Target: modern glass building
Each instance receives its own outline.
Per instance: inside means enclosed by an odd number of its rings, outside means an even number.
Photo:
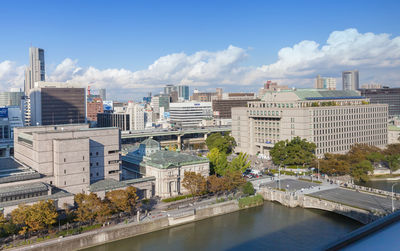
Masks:
[[[189,100],[189,86],[183,85],[179,85],[178,88],[178,97],[185,100]]]
[[[343,90],[358,90],[359,88],[359,74],[358,70],[355,70],[351,71],[346,71],[342,72],[342,78],[343,86]]]
[[[29,54],[30,60],[29,58],[30,65],[26,68],[25,75],[25,90],[24,90],[26,95],[30,95],[29,94],[30,89],[34,88],[34,83],[40,81],[45,81],[45,65],[44,50],[40,48],[32,47],[31,46],[29,50]]]
[[[388,107],[389,117],[400,116],[400,88],[393,88],[383,87],[385,88],[371,89],[360,89],[361,93],[361,95],[369,99],[371,104],[388,104]]]

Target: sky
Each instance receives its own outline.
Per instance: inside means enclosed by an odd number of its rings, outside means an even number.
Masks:
[[[5,0],[0,3],[0,90],[6,91],[12,88],[24,86],[24,68],[28,65],[30,45],[45,49],[46,80],[75,82],[85,86],[90,85],[92,89],[105,88],[111,100],[137,100],[148,92],[159,93],[165,84],[185,84],[203,91],[211,91],[220,86],[226,91],[257,91],[268,79],[297,88],[313,87],[316,74],[337,78],[337,87],[341,88],[341,71],[358,69],[360,73],[360,83],[377,83],[400,88],[400,1],[379,0],[291,1],[232,1],[171,1],[106,1],[102,0],[84,1],[33,1]]]

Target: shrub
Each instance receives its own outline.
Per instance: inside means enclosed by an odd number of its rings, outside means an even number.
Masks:
[[[262,196],[258,194],[254,196],[245,197],[238,200],[239,204],[239,207],[242,208],[261,205],[264,203],[264,200]]]
[[[192,197],[192,195],[188,194],[190,195],[182,195],[174,197],[163,199],[162,202],[172,202],[181,200],[186,199]]]
[[[255,190],[252,183],[250,182],[246,182],[242,187],[242,192],[246,195],[253,195],[255,194]]]

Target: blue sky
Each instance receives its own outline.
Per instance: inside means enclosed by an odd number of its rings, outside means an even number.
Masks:
[[[333,31],[344,31],[351,28],[356,29],[359,34],[372,33],[376,35],[385,33],[390,34],[390,41],[399,36],[400,18],[400,1],[207,1],[16,1],[2,1],[0,8],[0,63],[6,61],[12,62],[14,69],[28,64],[28,49],[31,44],[45,49],[47,73],[49,76],[68,57],[82,75],[90,66],[102,72],[108,69],[125,69],[134,73],[146,69],[161,57],[182,53],[189,56],[201,51],[214,53],[227,50],[230,45],[244,50],[239,59],[229,62],[242,70],[247,67],[255,68],[276,63],[278,59],[278,52],[285,47],[293,47],[302,41],[314,41],[323,46]],[[193,81],[198,84],[199,88],[208,88],[207,82],[212,82],[209,78],[197,79]],[[341,69],[334,67],[332,71],[325,69],[320,71],[338,78]],[[179,78],[167,79],[164,74],[159,83],[154,83],[154,88],[164,82],[177,82]],[[0,87],[4,87],[4,81],[16,86],[15,80],[9,80],[0,74]],[[246,84],[242,89],[257,89],[262,83],[257,86],[253,83]],[[68,80],[68,72],[63,72],[63,77],[54,77],[55,80]],[[379,78],[369,76],[365,81],[380,82]],[[230,79],[227,83],[227,88],[238,86]],[[284,84],[288,76],[278,76]],[[219,75],[214,81],[223,81],[224,77]],[[311,74],[304,77],[309,81]],[[352,64],[356,68],[363,68]],[[140,85],[136,88],[144,88]]]

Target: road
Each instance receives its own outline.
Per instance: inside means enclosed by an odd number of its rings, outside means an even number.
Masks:
[[[391,204],[391,198],[370,194],[342,188],[335,188],[327,190],[314,192],[315,193],[310,193],[310,195],[324,199],[341,203],[365,209],[371,211],[376,211],[388,213],[392,211]],[[400,208],[400,202],[396,200],[394,202],[395,208]]]

